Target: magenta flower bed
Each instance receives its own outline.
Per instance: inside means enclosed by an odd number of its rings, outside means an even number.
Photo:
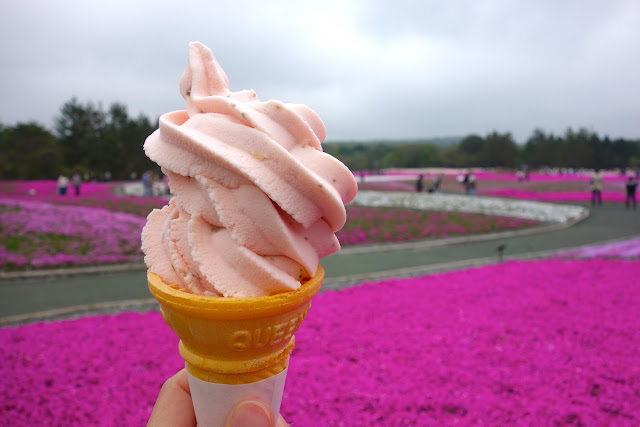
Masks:
[[[516,174],[508,173],[503,174],[479,171],[474,173],[478,182],[477,195],[554,202],[574,202],[583,203],[591,201],[591,193],[589,189],[590,174],[552,175],[533,173],[527,181],[519,182]],[[603,202],[616,203],[623,203],[625,199],[624,183],[627,179],[627,176],[609,173],[603,176],[605,186],[602,196]],[[359,188],[363,190],[415,192],[415,178],[414,180],[380,181],[359,183]],[[454,179],[460,175],[455,173],[447,173],[443,182],[441,190],[445,192],[464,192],[461,184]],[[391,172],[383,174],[392,177],[410,177],[417,178],[417,172]],[[435,174],[425,174],[427,188],[432,184]]]
[[[560,254],[559,257],[578,258],[593,258],[597,257],[618,258],[640,258],[640,237],[627,240],[599,245],[593,245],[587,246]]]
[[[96,199],[94,198],[104,199],[116,196],[112,194],[113,188],[120,184],[114,182],[108,183],[102,183],[88,182],[82,183],[79,197],[75,195],[72,185],[65,196],[57,194],[57,185],[56,181],[4,181],[0,183],[0,189],[2,193],[13,198],[27,198],[33,200],[71,204],[78,204],[82,200],[86,198]]]
[[[466,213],[385,208],[378,208],[355,206],[347,206],[347,222],[342,230],[336,234],[343,247],[364,244],[385,243],[392,242],[396,243],[437,238],[443,238],[461,235],[485,233],[506,230],[511,230],[540,225],[537,221],[516,218],[496,216],[472,213]]]
[[[555,202],[591,202],[591,193],[586,191],[582,192],[538,192],[514,189],[496,189],[498,190],[480,191],[477,194],[492,196],[531,200]],[[610,192],[604,191],[602,194],[602,202],[614,202],[619,203],[625,201],[625,195],[621,192]]]
[[[558,425],[640,425],[640,298],[639,261],[581,260],[577,261],[552,260],[508,263],[410,279],[389,280],[318,295],[306,321],[298,333],[287,382],[282,412],[286,419],[296,425],[518,425],[535,426]],[[128,313],[0,329],[0,417],[4,425],[145,425],[161,383],[184,365],[177,352],[177,339],[156,312],[143,314]]]
[[[65,206],[27,200],[16,200],[0,198],[0,269],[35,268],[95,264],[134,261],[141,261],[140,234],[146,218],[97,208],[90,208],[79,206]]]
[[[568,181],[583,181],[588,183],[590,181],[592,174],[588,173],[562,174],[554,174],[530,173],[528,181],[541,182]],[[505,173],[481,172],[474,172],[474,173],[478,179],[515,181],[519,178],[516,173]],[[627,176],[618,173],[606,172],[603,175],[603,180],[609,182],[623,182],[627,180]]]
[[[359,191],[363,190],[386,191],[393,191],[416,192],[416,186],[415,181],[379,181],[377,182],[372,182],[366,183],[358,182],[358,187]]]
[[[533,172],[529,174],[528,181],[548,182],[565,181],[583,181],[588,182],[593,174],[587,173],[559,174]],[[518,179],[517,173],[502,173],[479,171],[473,171],[476,178],[480,180],[517,181]],[[417,177],[419,171],[410,171],[390,171],[382,173],[376,173],[364,172],[364,176],[372,175],[397,176],[410,176]],[[611,172],[604,172],[602,180],[610,182],[623,182],[627,180],[627,176]],[[462,168],[460,173],[449,172],[444,176],[455,177],[464,171]],[[436,173],[426,173],[425,177],[433,177]],[[353,172],[356,177],[360,177],[363,172]]]
[[[101,208],[117,212],[122,212],[145,217],[155,208],[160,208],[167,203],[168,198],[158,197],[148,197],[122,196],[114,194],[114,189],[124,183],[111,182],[107,183],[86,182],[82,184],[80,196],[75,196],[73,188],[69,187],[67,195],[62,196],[57,194],[57,183],[53,181],[1,181],[0,186],[0,195],[9,198],[44,202],[56,204]]]
[[[141,261],[140,232],[146,221],[146,216],[152,209],[167,204],[167,198],[135,197],[118,196],[112,193],[116,183],[84,183],[79,198],[72,194],[61,196],[56,193],[56,183],[51,181],[0,182],[0,189],[8,195],[0,197],[0,269],[8,270],[57,267],[135,261]],[[401,242],[535,226],[538,222],[519,219],[472,214],[417,211],[398,209],[367,208],[348,206],[348,220],[344,228],[336,234],[343,246],[391,242]]]

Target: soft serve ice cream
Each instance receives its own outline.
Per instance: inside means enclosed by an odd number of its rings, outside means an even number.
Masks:
[[[334,233],[344,225],[346,217],[344,205],[355,197],[357,185],[351,172],[338,160],[322,151],[321,144],[325,137],[325,128],[319,117],[307,106],[270,100],[262,103],[252,90],[232,92],[226,75],[206,46],[196,42],[189,44],[188,65],[180,81],[180,90],[188,109],[164,114],[160,119],[159,129],[149,136],[144,145],[145,152],[168,176],[173,197],[165,207],[150,214],[142,235],[142,247],[148,268],[165,282],[196,294],[231,297],[249,297],[264,296],[298,289],[303,281],[315,275],[319,259],[337,251],[340,246]]]

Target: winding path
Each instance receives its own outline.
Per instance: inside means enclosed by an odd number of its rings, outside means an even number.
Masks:
[[[543,210],[556,208],[573,213],[562,221],[533,230],[513,231],[481,236],[469,236],[414,243],[347,248],[324,259],[322,263],[327,273],[323,290],[338,289],[358,283],[392,277],[405,277],[440,271],[499,262],[497,247],[504,245],[503,260],[542,257],[580,246],[640,236],[640,212],[626,210],[622,205],[607,205],[591,209],[589,216],[586,207],[568,209],[559,205],[544,204]],[[84,274],[65,275],[58,271],[30,277],[0,279],[0,326],[30,322],[36,320],[66,318],[94,313],[104,313],[131,310],[147,311],[156,308],[157,304],[148,293],[145,268],[139,264],[106,269],[87,269]],[[519,208],[514,211],[522,211],[522,201],[496,199]],[[475,203],[485,204],[489,198],[476,197]]]

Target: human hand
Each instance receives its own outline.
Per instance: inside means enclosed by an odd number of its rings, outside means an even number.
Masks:
[[[169,427],[196,426],[196,419],[191,397],[186,370],[182,369],[163,384],[149,420],[147,427]],[[285,427],[289,426],[280,414],[277,421],[270,407],[260,400],[246,400],[236,404],[227,418],[226,427],[242,427],[246,426],[259,427]]]

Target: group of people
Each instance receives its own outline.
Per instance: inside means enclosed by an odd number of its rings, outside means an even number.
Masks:
[[[71,180],[66,176],[62,174],[59,176],[57,182],[58,194],[63,196],[67,194],[67,190],[70,183],[73,186],[76,196],[80,196],[80,189],[83,181],[82,178],[78,172],[77,172],[72,175]]]
[[[434,179],[433,184],[431,187],[427,189],[427,192],[438,192],[440,188],[441,183],[443,174],[438,174]],[[424,189],[424,175],[420,174],[416,182],[416,192],[421,193]]]
[[[596,170],[590,180],[591,202],[592,206],[602,206],[602,194],[604,183],[602,176],[599,170]],[[636,175],[629,175],[625,184],[625,192],[626,196],[625,201],[625,205],[627,209],[631,208],[636,209],[637,202],[636,199],[636,193],[638,185],[638,179]]]
[[[465,173],[458,176],[457,180],[463,185],[465,189],[465,193],[468,195],[474,195],[476,187],[476,178],[472,171],[469,170]],[[431,193],[440,191],[440,187],[444,176],[444,174],[440,173],[434,177],[432,186],[427,189],[427,192]],[[423,174],[419,174],[416,183],[416,192],[421,193],[425,189],[424,176]]]
[[[143,193],[144,196],[159,196],[168,194],[169,190],[166,176],[161,179],[157,177],[157,175],[151,171],[147,171],[142,175]],[[80,196],[81,187],[83,182],[88,180],[88,175],[83,178],[79,172],[75,172],[70,178],[64,174],[60,174],[57,180],[57,193],[62,196],[63,196],[70,192],[69,187],[73,187],[74,192],[76,196]],[[111,180],[111,176],[110,172],[105,172],[105,181]]]
[[[597,169],[590,179],[591,202],[593,206],[602,206],[602,194],[604,186],[603,176]],[[629,175],[625,183],[625,191],[626,195],[625,204],[627,209],[637,209],[637,200],[636,195],[639,181],[638,174],[634,175]],[[474,195],[476,191],[477,179],[472,170],[468,170],[458,176],[457,180],[464,188],[466,195]],[[438,192],[444,175],[440,174],[434,178],[433,186],[427,189],[428,192]],[[425,184],[424,175],[420,174],[416,182],[415,191],[419,193],[425,191]],[[528,173],[518,174],[518,181],[528,180]]]

